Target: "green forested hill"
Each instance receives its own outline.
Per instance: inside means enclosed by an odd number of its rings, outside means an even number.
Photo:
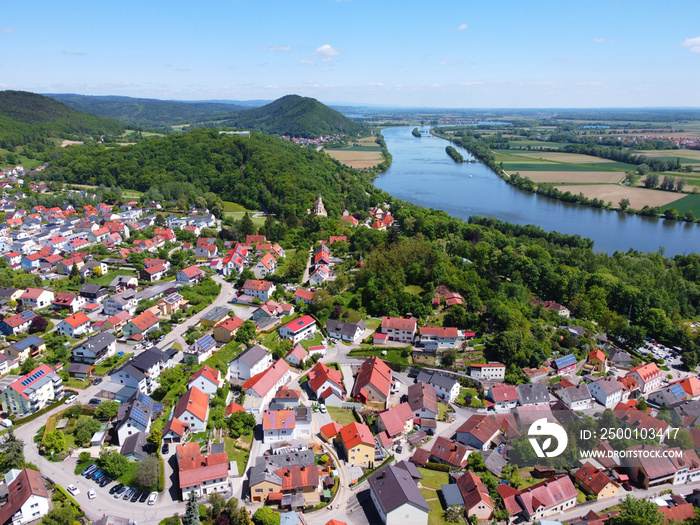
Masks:
[[[234,113],[244,108],[238,105],[225,103],[172,101],[118,96],[90,96],[74,94],[52,94],[51,97],[72,107],[93,114],[116,119],[131,126],[157,128],[169,126],[215,121],[229,118]]]
[[[11,150],[18,146],[27,146],[31,149],[41,149],[47,147],[49,138],[81,138],[86,136],[115,135],[124,133],[124,125],[114,120],[83,113],[53,99],[33,93],[17,91],[0,91],[0,147]]]
[[[52,160],[48,173],[51,178],[73,183],[116,185],[126,188],[147,191],[150,187],[167,186],[179,182],[192,184],[206,191],[212,191],[223,199],[240,203],[251,209],[266,209],[284,218],[292,216],[302,218],[321,192],[329,214],[338,217],[345,206],[350,210],[365,209],[370,205],[370,197],[366,194],[376,192],[368,179],[349,168],[344,167],[324,154],[300,147],[282,139],[265,134],[253,133],[248,137],[219,134],[217,130],[199,129],[182,134],[172,135],[125,147],[107,148],[102,145],[87,145],[65,151]]]
[[[362,131],[362,126],[318,101],[312,98],[295,95],[287,95],[267,105],[260,107],[239,112],[229,120],[220,123],[219,125],[243,128],[278,135],[288,135],[296,137],[313,138],[323,135],[337,133],[354,135]]]

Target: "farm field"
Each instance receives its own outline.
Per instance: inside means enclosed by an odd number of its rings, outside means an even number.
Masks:
[[[579,184],[599,184],[603,183],[616,184],[625,178],[625,174],[621,172],[607,171],[527,171],[520,174],[526,176],[536,183],[556,183]]]
[[[601,184],[599,185],[582,185],[574,187],[567,185],[557,186],[557,189],[564,192],[569,191],[576,194],[582,193],[590,199],[596,198],[601,199],[606,202],[612,202],[614,206],[617,206],[620,200],[624,198],[629,199],[631,208],[640,209],[647,205],[651,207],[663,206],[680,199],[682,194],[658,190],[654,190],[635,187],[622,186],[615,184]]]
[[[370,168],[382,162],[383,160],[380,149],[372,150],[368,151],[363,149],[358,149],[364,147],[360,147],[356,149],[328,150],[324,150],[329,156],[350,167],[357,169]]]
[[[634,151],[634,153],[641,154],[650,157],[677,158],[680,160],[681,164],[700,164],[700,150],[676,149],[678,150],[662,150],[640,151]]]
[[[688,210],[692,211],[695,217],[700,217],[700,195],[687,195],[673,202],[661,207],[662,211],[672,207],[678,211],[680,215],[684,215]]]
[[[516,156],[548,161],[578,164],[594,164],[598,163],[607,164],[614,164],[615,162],[610,160],[588,155],[572,153],[558,152],[546,152],[518,152]]]

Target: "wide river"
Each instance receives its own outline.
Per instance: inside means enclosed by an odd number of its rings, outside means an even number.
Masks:
[[[455,163],[446,155],[445,148],[450,142],[433,137],[412,137],[412,127],[385,128],[382,133],[393,158],[391,168],[376,178],[375,185],[395,197],[424,207],[439,209],[465,220],[472,216],[490,216],[513,223],[538,225],[545,230],[580,235],[594,240],[594,250],[611,254],[618,250],[624,252],[631,248],[644,252],[658,251],[662,246],[668,256],[700,251],[699,226],[695,224],[643,217],[571,204],[526,192],[508,184],[482,163]],[[473,159],[466,150],[456,147],[466,159]]]

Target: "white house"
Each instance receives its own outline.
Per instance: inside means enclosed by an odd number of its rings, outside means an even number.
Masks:
[[[596,381],[589,384],[588,387],[591,394],[594,399],[607,408],[614,408],[622,399],[623,387],[617,379],[616,377],[607,376],[601,378]]]
[[[153,401],[147,396],[140,393],[135,393],[127,402],[120,405],[117,418],[118,422],[116,426],[119,444],[123,445],[126,439],[130,436],[140,431],[147,435],[150,431],[151,421],[153,409]]]
[[[203,392],[195,387],[191,387],[187,391],[180,399],[177,404],[173,413],[173,416],[188,426],[190,432],[201,432],[206,430],[207,421],[209,412],[209,397]]]
[[[295,414],[295,409],[289,409],[285,410],[264,410],[262,418],[263,444],[287,440],[294,439],[296,435]]]
[[[249,379],[253,376],[262,372],[272,365],[273,358],[271,354],[266,348],[259,345],[256,345],[249,348],[240,354],[233,360],[229,364],[229,371],[232,377],[236,377],[245,380]]]
[[[558,391],[557,394],[562,401],[570,408],[573,410],[581,410],[590,408],[594,402],[588,387],[585,383],[582,383],[577,386],[573,387],[564,388]]]
[[[5,476],[5,482],[7,486],[7,501],[0,509],[0,523],[11,523],[11,525],[21,525],[38,520],[49,512],[49,495],[40,472],[26,468],[22,470],[12,469]]]
[[[504,380],[506,368],[504,364],[493,362],[482,364],[469,364],[469,376],[477,380],[496,381],[500,381]]]
[[[57,327],[57,333],[76,339],[89,332],[91,327],[91,321],[84,313],[78,312],[60,322]]]
[[[291,339],[293,343],[297,343],[306,338],[310,338],[315,334],[317,329],[315,320],[310,315],[306,315],[294,320],[282,327],[278,329],[279,337],[284,338]]]
[[[243,290],[244,294],[251,296],[258,299],[262,302],[267,302],[271,297],[273,289],[273,282],[249,279],[244,283]]]
[[[206,365],[190,377],[188,384],[188,388],[192,388],[195,387],[206,394],[211,397],[216,394],[217,389],[222,388],[224,381],[220,371]]]

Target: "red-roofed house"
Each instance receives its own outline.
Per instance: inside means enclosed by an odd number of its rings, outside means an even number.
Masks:
[[[495,507],[490,497],[488,489],[479,477],[471,471],[467,471],[457,479],[457,485],[461,495],[465,503],[465,513],[467,518],[474,516],[479,520],[490,520]]]
[[[662,373],[654,362],[632,368],[627,375],[633,377],[639,385],[640,391],[643,395],[649,393],[661,387]]]
[[[549,516],[561,514],[576,505],[578,493],[569,476],[565,475],[538,483],[520,491],[506,485],[498,485],[498,491],[502,498],[506,509],[512,517],[519,514],[527,521],[538,521]]]
[[[59,397],[63,390],[62,380],[48,365],[43,364],[11,383],[1,394],[3,410],[19,417],[30,414],[42,409]]]
[[[332,393],[341,400],[345,398],[345,389],[343,383],[341,370],[332,369],[319,361],[308,373],[308,383],[310,388],[316,395],[317,399],[327,399]]]
[[[471,451],[466,446],[441,436],[438,436],[435,441],[430,451],[430,457],[431,461],[446,464],[458,468],[463,468],[467,463],[467,458]]]
[[[454,327],[425,326],[419,329],[420,335],[420,343],[425,350],[434,352],[457,347],[459,341],[463,339],[458,329]]]
[[[193,265],[182,270],[177,274],[176,279],[178,282],[182,282],[188,284],[194,284],[199,282],[204,279],[205,275],[203,271],[198,267]]]
[[[78,312],[60,322],[57,327],[57,333],[73,338],[78,338],[90,331],[91,323],[90,319],[82,312]]]
[[[353,423],[347,425],[340,430],[336,438],[343,447],[345,454],[347,463],[352,466],[368,467],[370,463],[373,463],[375,458],[375,443],[374,438],[368,426],[354,421]]]
[[[267,302],[270,298],[274,286],[272,282],[259,280],[248,279],[244,284],[243,289],[244,294],[257,298],[262,302]]]
[[[58,293],[52,302],[52,309],[57,310],[67,309],[73,313],[77,312],[84,307],[87,301],[85,298],[77,294],[67,293]]]
[[[195,387],[190,387],[184,395],[179,400],[174,410],[173,415],[185,424],[191,432],[200,432],[206,429],[208,415],[209,413],[209,397],[203,392]]]
[[[266,404],[280,386],[287,382],[291,374],[289,365],[282,359],[280,359],[264,371],[253,376],[244,383],[242,387],[246,395],[246,405],[250,398],[257,400],[251,404],[251,410],[255,412],[260,411],[260,406]]]
[[[473,363],[469,365],[468,375],[475,379],[491,381],[500,381],[504,380],[506,368],[504,364],[493,362],[487,363]]]
[[[25,309],[39,309],[49,307],[54,298],[54,293],[47,290],[35,288],[27,288],[20,297],[20,302]]]
[[[606,372],[607,368],[607,359],[605,354],[602,350],[598,349],[594,349],[589,354],[587,363],[586,368],[590,370],[594,373]]]
[[[621,490],[620,485],[611,479],[600,470],[587,461],[583,466],[576,470],[573,474],[575,480],[585,494],[596,496],[596,500],[616,496],[621,494]]]
[[[157,316],[149,310],[147,310],[142,313],[128,322],[124,327],[123,332],[125,337],[129,337],[138,334],[143,336],[150,332],[159,328],[159,320]]]
[[[389,438],[395,439],[412,429],[413,421],[413,413],[408,403],[401,403],[378,414],[376,419],[377,427],[380,431],[385,431]]]
[[[456,431],[456,440],[465,445],[482,450],[488,450],[494,442],[498,442],[501,435],[500,427],[496,420],[490,416],[482,415],[472,415],[469,419],[462,424]]]
[[[295,424],[295,410],[290,409],[284,410],[267,410],[263,412],[262,421],[263,439],[263,443],[269,443],[287,440],[294,439],[296,427]]]
[[[494,408],[497,410],[503,410],[515,408],[518,403],[518,395],[516,387],[511,385],[500,384],[498,385],[494,385],[489,391],[487,397],[495,404]]]
[[[184,441],[189,433],[189,425],[181,421],[176,417],[172,417],[166,424],[163,429],[162,436],[163,443],[171,443]]]
[[[391,370],[382,360],[374,356],[362,363],[358,372],[352,394],[352,397],[359,400],[363,403],[376,403],[385,406],[389,394],[393,379]]]
[[[381,332],[387,334],[387,339],[401,342],[412,343],[415,336],[416,328],[416,319],[410,319],[382,317],[381,328]]]
[[[237,331],[243,325],[243,320],[235,316],[232,317],[228,317],[214,327],[213,338],[219,343],[227,343],[232,341]]]
[[[200,451],[200,446],[198,442],[177,445],[178,478],[183,500],[188,500],[190,492],[194,492],[197,498],[216,493],[228,493],[230,488],[229,476],[239,474],[231,470],[232,466],[228,461],[226,452],[204,455]]]
[[[678,382],[687,394],[687,399],[698,399],[700,396],[700,379],[694,376],[687,378],[682,380]]]
[[[291,339],[293,343],[297,343],[303,339],[310,338],[316,333],[317,329],[315,320],[310,315],[306,315],[294,320],[277,330],[281,338]]]
[[[49,495],[44,481],[40,472],[25,468],[15,476],[11,472],[7,474],[5,480],[7,484],[7,501],[0,509],[0,523],[4,524],[8,523],[12,525],[23,525],[38,520],[49,512]]]
[[[311,305],[313,302],[314,293],[308,290],[301,288],[299,288],[294,295],[296,303],[303,302],[309,305]]]
[[[275,258],[270,251],[263,256],[253,269],[255,276],[259,279],[263,279],[267,276],[276,272],[277,268],[277,262]]]
[[[222,388],[224,383],[224,379],[220,371],[206,365],[190,377],[188,384],[188,388],[192,388],[195,387],[209,396],[212,396],[216,394],[217,389]]]
[[[232,401],[232,402],[227,405],[225,412],[225,416],[227,417],[237,412],[245,412],[244,408],[238,404]]]
[[[308,357],[308,352],[301,345],[297,343],[287,354],[284,358],[289,364],[296,366],[301,366],[305,362]]]

